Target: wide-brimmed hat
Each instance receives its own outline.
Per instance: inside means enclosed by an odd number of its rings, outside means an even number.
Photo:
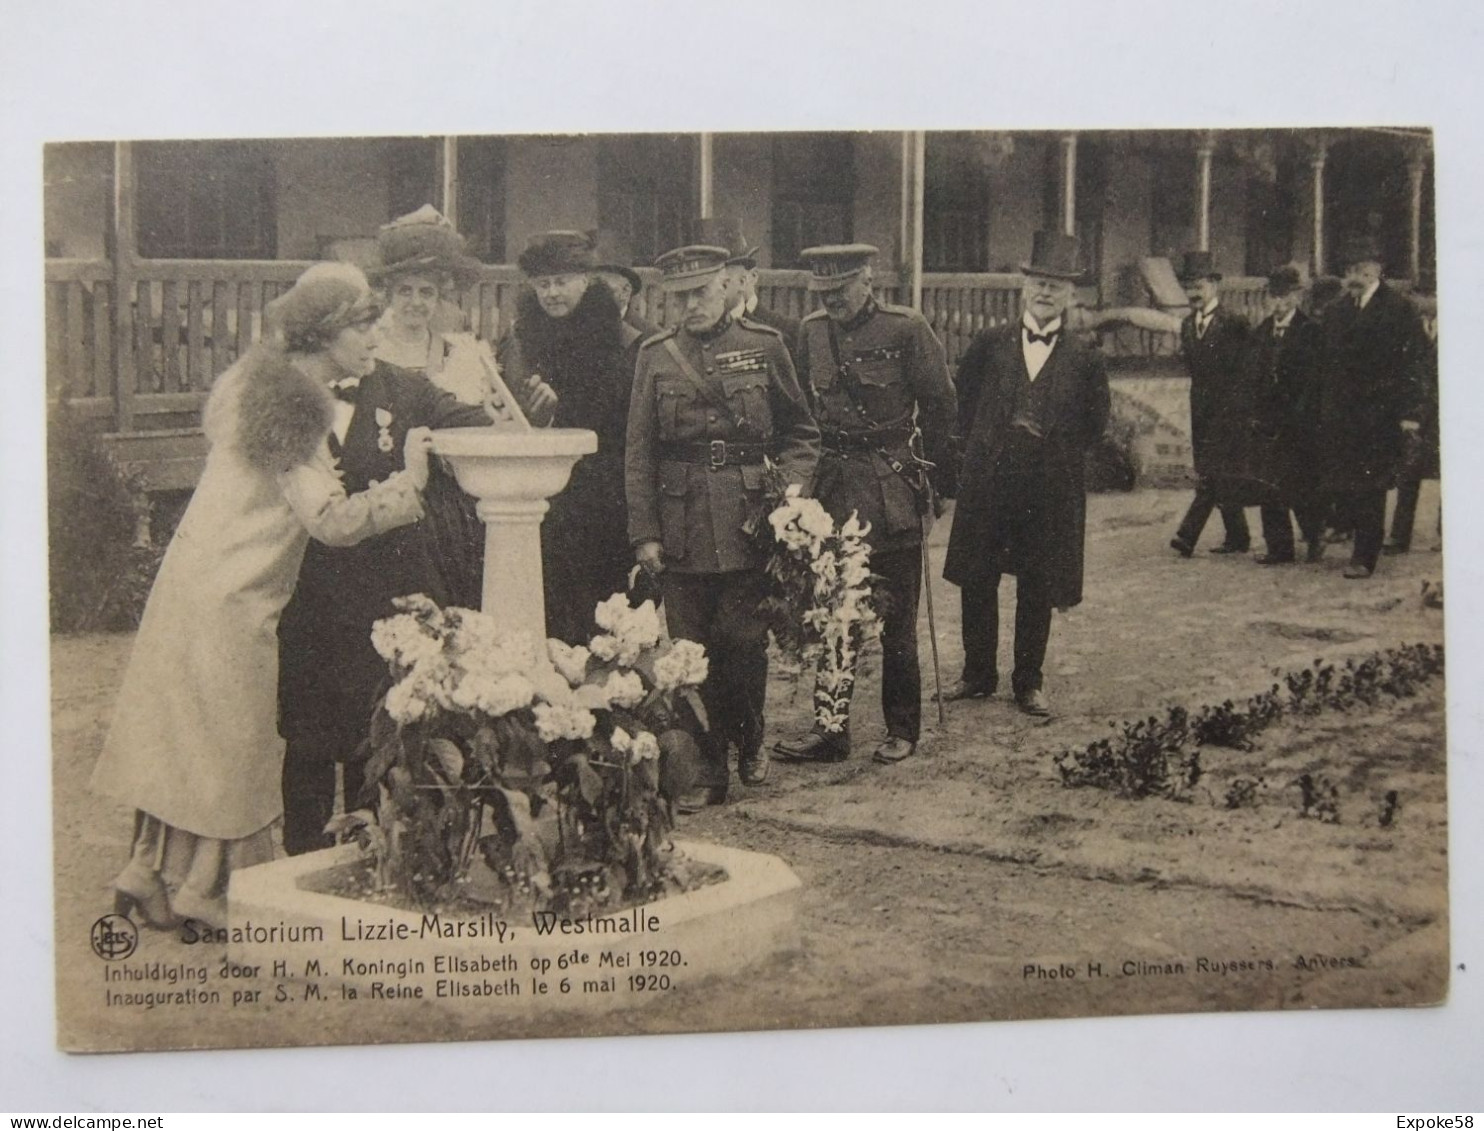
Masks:
[[[404,274],[449,274],[459,286],[466,285],[478,276],[481,263],[467,254],[465,241],[448,220],[430,204],[379,227],[377,241],[380,263],[370,271],[371,278],[381,283]]]
[[[1282,297],[1299,290],[1303,289],[1304,283],[1302,275],[1298,269],[1291,265],[1285,265],[1277,268],[1268,275],[1268,292],[1273,297]]]
[[[852,244],[823,245],[806,248],[800,252],[800,258],[808,263],[811,273],[808,289],[815,292],[827,292],[841,288],[861,274],[879,252],[878,248],[870,244],[856,243]]]
[[[325,262],[312,265],[300,276],[289,290],[266,304],[264,311],[266,322],[291,342],[310,334],[329,334],[358,323],[376,318],[381,311],[381,304],[365,275],[357,266],[341,262]]]
[[[1178,277],[1183,284],[1200,279],[1209,279],[1220,282],[1223,274],[1215,268],[1213,253],[1208,250],[1195,250],[1185,252],[1183,262]]]
[[[725,247],[729,252],[728,265],[739,265],[751,268],[757,266],[758,245],[750,244],[743,235],[740,221],[732,218],[704,217],[692,220],[688,230],[688,242],[693,245]]]
[[[1375,236],[1367,234],[1357,234],[1349,237],[1340,244],[1337,265],[1341,270],[1362,262],[1385,263],[1379,241]]]
[[[592,245],[596,271],[616,273],[623,276],[635,292],[642,290],[643,284],[633,265],[635,260],[631,247],[627,240],[615,231],[597,228],[588,234]]]
[[[689,244],[663,253],[654,264],[663,272],[661,284],[666,293],[690,290],[702,286],[728,264],[730,257],[729,249],[719,246]]]
[[[532,236],[527,246],[518,256],[518,266],[528,278],[567,274],[590,273],[597,265],[592,238],[586,233],[573,230],[554,230]]]

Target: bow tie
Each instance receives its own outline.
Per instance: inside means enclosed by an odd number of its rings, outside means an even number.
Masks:
[[[1044,343],[1050,345],[1054,344],[1059,332],[1058,330],[1053,330],[1043,334],[1038,334],[1027,327],[1023,327],[1027,343]]]
[[[348,379],[332,383],[331,388],[332,393],[340,400],[352,403],[356,401],[360,382],[359,379]]]

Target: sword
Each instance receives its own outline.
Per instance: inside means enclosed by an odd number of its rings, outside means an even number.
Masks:
[[[946,727],[946,721],[936,627],[931,571],[929,555],[929,530],[928,515],[933,509],[933,491],[924,474],[923,478],[928,497],[928,510],[920,514],[919,522],[922,535],[922,569],[934,681],[939,729]]]

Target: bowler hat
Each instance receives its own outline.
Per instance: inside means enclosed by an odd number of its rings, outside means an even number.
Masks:
[[[695,289],[702,286],[728,264],[730,253],[726,247],[706,245],[687,245],[667,252],[657,259],[655,265],[663,271],[662,288],[668,293]]]
[[[1185,252],[1182,267],[1178,277],[1182,283],[1203,279],[1222,280],[1222,273],[1215,268],[1213,253],[1208,250],[1193,250]]]
[[[397,218],[378,229],[377,246],[381,263],[370,272],[379,283],[399,275],[418,273],[451,275],[459,285],[466,285],[477,277],[481,263],[466,253],[464,239],[444,216],[429,204],[411,213]]]
[[[1340,246],[1337,265],[1342,269],[1363,262],[1383,263],[1383,258],[1379,242],[1375,236],[1367,234],[1355,234],[1344,240]]]
[[[560,230],[541,233],[532,237],[528,245],[519,255],[518,264],[524,275],[533,278],[552,275],[590,273],[596,266],[592,239],[581,231]]]
[[[827,292],[841,288],[859,275],[879,252],[877,247],[867,244],[822,245],[803,249],[799,256],[809,264],[811,275],[808,286],[810,291]]]
[[[718,246],[728,249],[729,253],[728,265],[741,265],[751,268],[757,265],[758,245],[751,245],[743,236],[740,221],[732,218],[703,217],[693,220],[689,226],[688,238],[691,245]]]
[[[1268,292],[1273,298],[1282,297],[1303,288],[1303,279],[1299,270],[1291,265],[1285,265],[1277,268],[1268,276]]]
[[[309,337],[336,332],[348,326],[377,318],[381,307],[363,272],[353,265],[341,262],[323,262],[314,264],[301,274],[291,288],[266,304],[264,311],[268,324],[280,332],[292,348]]]
[[[595,270],[620,274],[626,279],[635,292],[642,290],[643,283],[633,266],[635,259],[628,241],[612,230],[596,229],[589,233],[594,248]]]
[[[1085,271],[1081,263],[1079,240],[1074,236],[1055,231],[1041,230],[1034,233],[1030,262],[1021,264],[1021,273],[1028,275],[1041,276],[1076,282],[1083,278]]]

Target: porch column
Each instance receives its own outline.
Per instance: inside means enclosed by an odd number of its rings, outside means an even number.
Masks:
[[[441,210],[443,214],[454,227],[458,227],[458,138],[454,136],[446,136],[441,139]]]
[[[137,175],[130,141],[115,142],[112,212],[113,319],[116,411],[116,431],[133,432],[133,402],[137,383],[135,329],[137,242]]]
[[[1325,275],[1326,261],[1324,243],[1324,172],[1327,155],[1327,140],[1319,139],[1314,142],[1310,157],[1310,164],[1312,172],[1313,243],[1313,272],[1316,277]]]
[[[1426,166],[1426,153],[1419,148],[1409,153],[1407,168],[1409,188],[1409,275],[1414,284],[1421,278],[1421,233],[1423,202],[1423,184]]]
[[[1214,132],[1208,131],[1201,136],[1196,150],[1197,166],[1197,249],[1203,251],[1210,251],[1210,218],[1212,163],[1215,145]]]
[[[921,310],[924,249],[925,133],[921,131],[904,131],[901,140],[901,197],[900,234],[902,285],[905,298],[914,309]]]
[[[705,132],[699,134],[697,151],[698,161],[697,176],[699,217],[709,217],[713,214],[714,192],[714,173],[713,134]]]
[[[1067,235],[1076,235],[1076,171],[1077,133],[1066,133],[1060,139],[1060,190],[1062,231]]]

